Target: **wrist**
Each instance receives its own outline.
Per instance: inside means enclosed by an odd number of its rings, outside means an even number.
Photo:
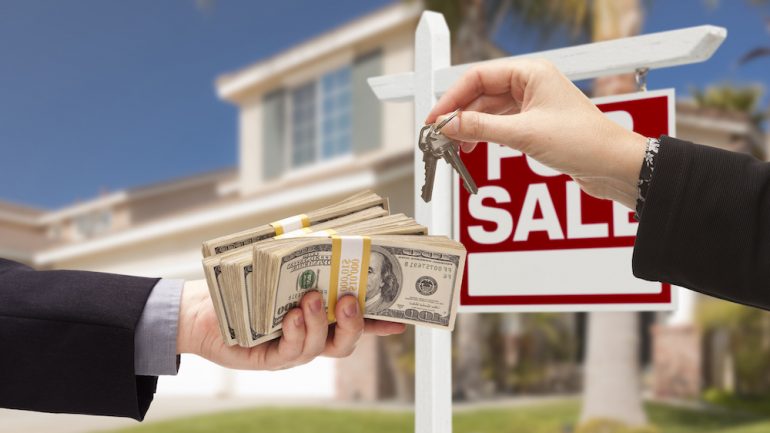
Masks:
[[[634,209],[638,195],[638,184],[640,172],[643,163],[645,151],[647,144],[647,138],[640,134],[630,131],[625,131],[626,133],[620,139],[618,143],[618,148],[621,149],[622,155],[617,158],[619,162],[613,175],[618,187],[615,195],[612,199],[621,203],[630,209]]]
[[[194,331],[195,327],[201,308],[202,303],[208,295],[206,284],[205,280],[195,280],[193,281],[186,281],[182,290],[180,305],[177,338],[177,353],[197,353],[200,345],[195,340],[196,333]]]
[[[647,138],[635,132],[628,130],[609,120],[606,124],[607,129],[598,133],[596,137],[603,137],[599,146],[595,161],[598,165],[594,167],[598,176],[585,178],[581,183],[588,193],[597,197],[612,200],[620,203],[633,210],[638,196],[638,181],[646,147]]]

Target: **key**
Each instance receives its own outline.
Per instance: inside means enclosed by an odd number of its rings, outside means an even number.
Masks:
[[[423,127],[420,133],[419,147],[423,154],[424,172],[425,177],[421,195],[422,199],[426,202],[430,202],[432,198],[432,194],[435,177],[437,162],[437,158],[433,153],[432,144],[432,140],[429,140],[427,134],[432,127],[432,125],[428,125]]]
[[[458,144],[454,141],[440,133],[441,129],[459,113],[459,108],[438,124],[426,125],[420,131],[418,144],[420,149],[423,153],[423,159],[425,171],[425,182],[423,186],[421,196],[425,202],[429,202],[432,198],[432,194],[435,178],[437,160],[440,158],[445,160],[458,174],[461,178],[464,186],[467,191],[472,194],[476,194],[478,189],[470,174],[460,158]]]
[[[437,135],[433,141],[434,154],[438,157],[442,157],[458,174],[461,178],[464,186],[467,191],[472,194],[476,194],[478,190],[475,182],[462,161],[459,155],[459,145],[454,141],[441,134],[441,129],[455,117],[459,114],[460,110],[459,108],[430,130]]]
[[[478,189],[473,179],[459,156],[459,152],[458,145],[451,141],[449,145],[443,148],[444,149],[441,155],[446,162],[457,172],[461,179],[466,190],[471,194],[477,194]]]
[[[437,163],[438,159],[434,156],[432,152],[423,152],[424,171],[425,179],[422,189],[421,196],[426,203],[431,201],[434,182],[435,178]]]

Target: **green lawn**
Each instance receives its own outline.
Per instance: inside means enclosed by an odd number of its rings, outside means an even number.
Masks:
[[[413,428],[412,412],[369,411],[310,408],[262,408],[249,410],[228,412],[163,422],[149,423],[113,432],[130,433],[326,433],[373,433],[410,432]],[[456,413],[454,420],[454,433],[561,433],[575,421],[579,411],[579,405],[577,401],[516,408],[498,408]],[[694,411],[651,403],[647,408],[651,421],[664,433],[696,432],[701,433],[770,433],[770,418],[733,414],[725,412]]]

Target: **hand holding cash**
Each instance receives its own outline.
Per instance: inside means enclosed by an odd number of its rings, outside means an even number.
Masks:
[[[184,292],[178,346],[180,352],[191,351],[226,366],[236,368],[279,369],[307,362],[317,355],[344,356],[349,354],[363,331],[384,335],[402,332],[405,324],[427,325],[452,330],[454,323],[465,255],[462,245],[445,237],[428,236],[425,228],[403,214],[390,215],[386,200],[370,192],[362,192],[333,205],[205,242],[203,246],[205,281],[187,283]],[[330,323],[334,323],[334,332],[328,332]]]
[[[342,357],[350,355],[363,332],[383,336],[404,332],[405,324],[364,319],[355,299],[349,295],[341,298],[336,307],[337,323],[331,333],[321,294],[315,291],[308,292],[300,301],[299,305],[285,316],[282,337],[251,348],[228,346],[223,341],[205,280],[186,282],[183,294],[176,349],[180,353],[194,353],[227,368],[257,370],[278,370],[305,364],[320,355],[331,357]]]

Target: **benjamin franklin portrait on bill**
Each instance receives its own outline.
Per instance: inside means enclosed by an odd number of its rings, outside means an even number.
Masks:
[[[389,308],[397,298],[400,292],[402,276],[400,266],[396,259],[384,248],[372,245],[368,271],[368,278],[366,298],[366,312],[373,313]]]

